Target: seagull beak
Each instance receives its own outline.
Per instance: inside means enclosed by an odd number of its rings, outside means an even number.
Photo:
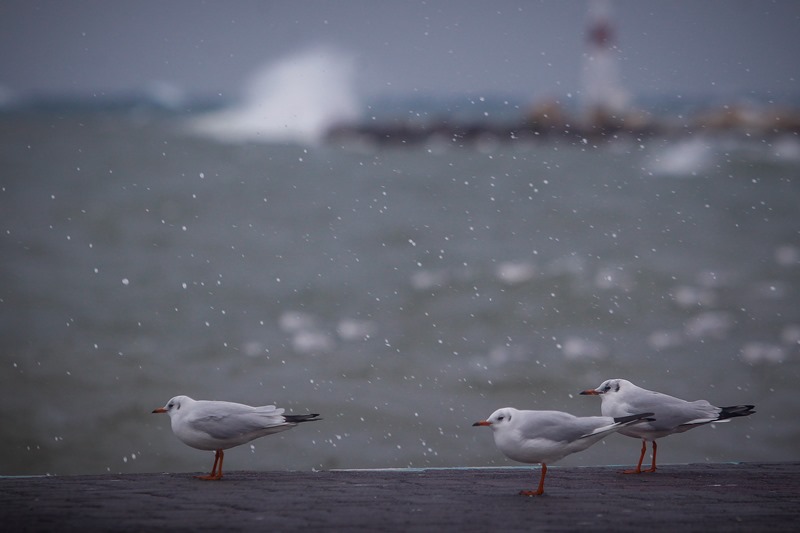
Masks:
[[[492,423],[486,420],[482,420],[484,421],[479,421],[472,424],[473,427],[478,426],[490,426],[493,424]]]
[[[592,389],[588,389],[590,390],[585,390],[581,392],[580,391],[580,395],[600,395],[601,393],[596,390]]]
[[[168,411],[164,408],[163,407],[155,409],[152,412],[153,414],[158,413],[165,413]]]

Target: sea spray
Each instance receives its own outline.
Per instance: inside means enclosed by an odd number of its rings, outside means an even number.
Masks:
[[[190,131],[224,142],[234,143],[247,142],[296,142],[302,144],[313,144],[321,140],[330,127],[337,123],[357,121],[361,109],[354,85],[355,63],[352,57],[343,51],[327,47],[314,47],[258,68],[244,85],[241,100],[230,107],[194,118],[188,124]]]

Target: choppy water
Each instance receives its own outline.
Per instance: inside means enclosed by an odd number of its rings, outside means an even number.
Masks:
[[[668,462],[798,459],[800,350],[800,166],[796,139],[739,141],[715,139],[624,141],[601,146],[581,142],[347,150],[336,147],[216,142],[185,133],[178,118],[153,114],[52,112],[0,117],[0,307],[2,412],[0,474],[195,471],[210,469],[212,455],[184,447],[171,433],[167,417],[149,414],[175,394],[256,404],[275,403],[295,412],[320,411],[325,419],[229,452],[228,470],[506,465],[487,430],[470,426],[503,405],[599,414],[599,401],[575,394],[614,376],[690,399],[705,398],[717,404],[755,403],[758,415],[664,440],[658,458]],[[633,463],[641,446],[633,439],[615,436],[561,464]]]

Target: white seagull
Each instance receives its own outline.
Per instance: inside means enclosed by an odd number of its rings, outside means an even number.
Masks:
[[[200,479],[209,480],[218,480],[222,478],[223,450],[235,447],[261,437],[290,429],[302,422],[321,420],[318,414],[284,415],[285,410],[272,405],[255,407],[232,402],[195,400],[187,396],[176,396],[169,400],[165,406],[152,411],[152,413],[166,413],[170,416],[173,433],[185,444],[196,449],[215,451],[215,458],[211,473],[206,476],[195,476]]]
[[[740,405],[724,407],[716,407],[705,400],[687,401],[661,393],[641,388],[624,379],[608,379],[597,388],[581,391],[581,395],[599,395],[601,399],[601,413],[605,416],[624,416],[643,410],[653,412],[655,420],[634,427],[622,429],[620,434],[642,439],[642,450],[636,469],[623,471],[627,474],[656,471],[656,458],[657,448],[656,439],[676,433],[681,433],[702,425],[714,422],[728,422],[730,418],[750,415],[754,413],[754,405]],[[647,470],[641,469],[648,441],[652,442],[652,466]]]
[[[524,463],[541,463],[541,475],[537,491],[527,490],[520,491],[520,495],[535,496],[543,494],[547,466],[568,455],[585,450],[609,434],[635,424],[639,424],[649,420],[653,413],[648,412],[616,418],[606,416],[578,417],[561,411],[545,411],[519,410],[509,407],[496,410],[487,420],[476,422],[472,426],[487,426],[492,429],[495,443],[499,450],[512,460]]]

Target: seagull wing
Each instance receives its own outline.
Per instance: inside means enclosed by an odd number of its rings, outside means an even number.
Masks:
[[[602,417],[577,417],[567,413],[556,411],[546,411],[526,412],[520,412],[523,416],[518,427],[521,436],[527,439],[545,439],[555,442],[572,442],[591,432],[598,427],[609,423],[609,419]]]
[[[675,428],[685,425],[689,426],[708,423],[718,419],[720,408],[714,406],[704,399],[690,402],[662,393],[642,390],[628,400],[625,409],[628,413],[645,412],[654,412],[655,421],[650,422],[650,427],[657,430]]]
[[[276,428],[287,425],[282,415],[284,410],[269,406],[254,407],[230,402],[208,402],[208,404],[199,407],[187,422],[194,430],[204,433],[215,439],[224,440],[234,439],[270,428]]]

